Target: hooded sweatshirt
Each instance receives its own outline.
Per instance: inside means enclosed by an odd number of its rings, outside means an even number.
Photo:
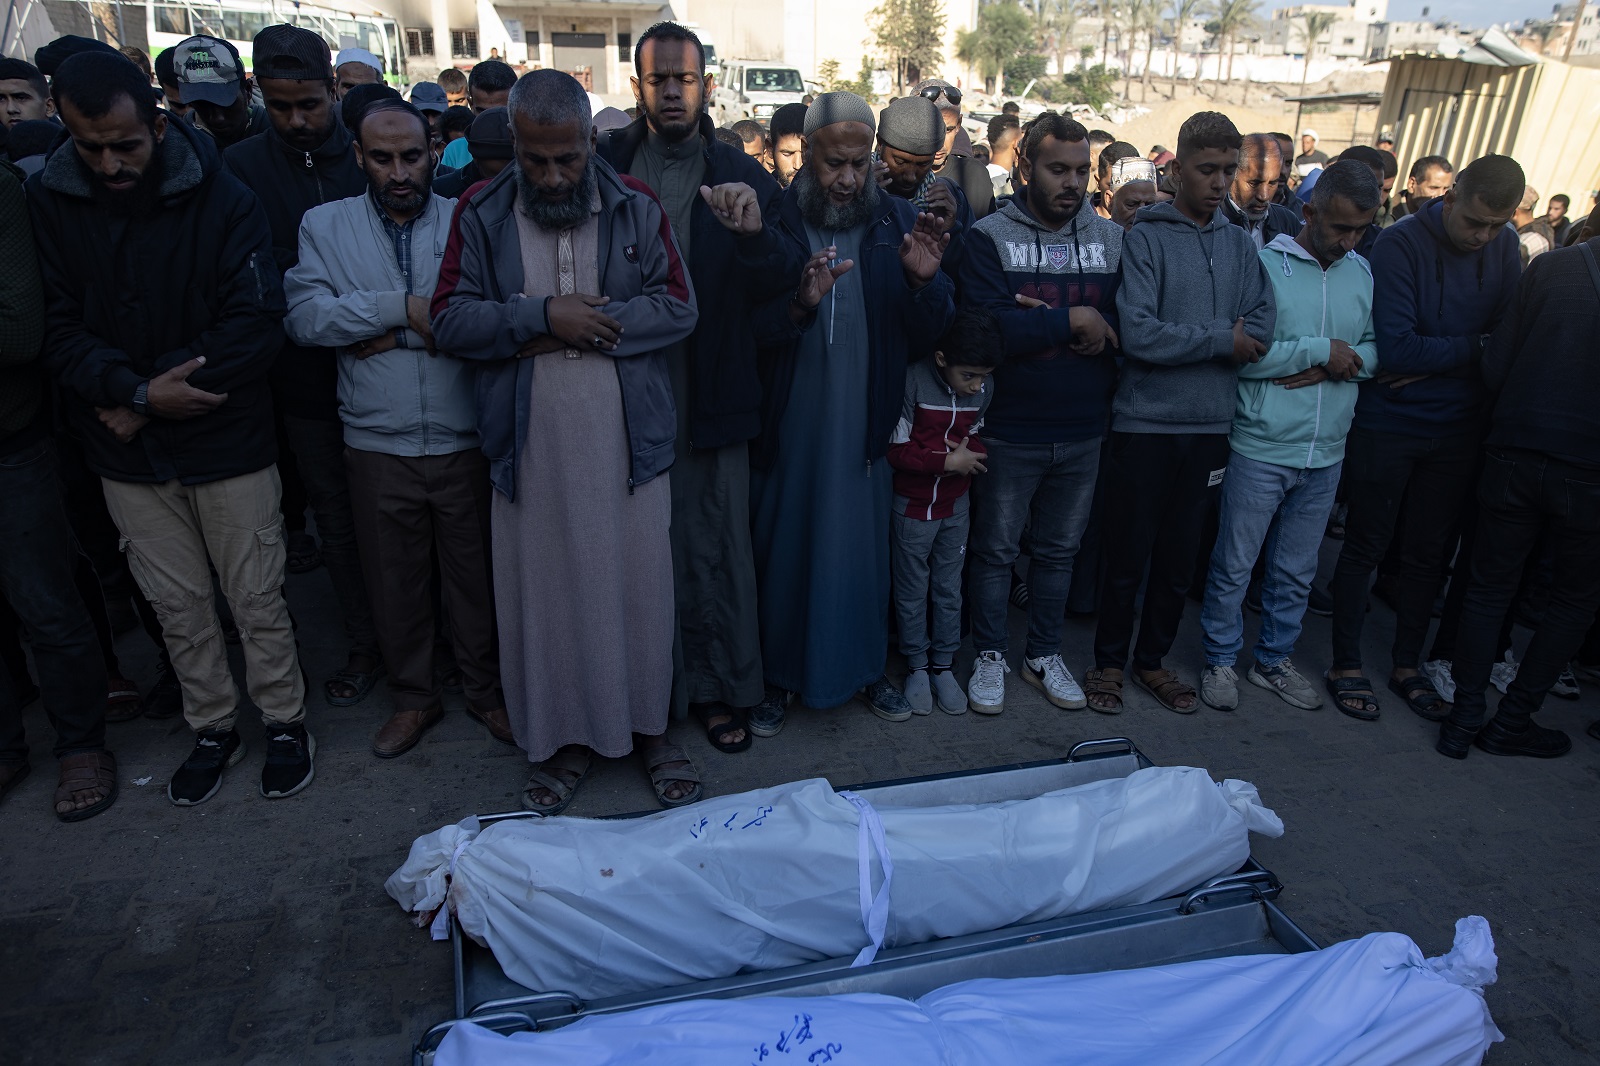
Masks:
[[[1475,252],[1459,252],[1445,234],[1442,213],[1443,199],[1439,197],[1383,231],[1373,248],[1372,264],[1375,283],[1374,322],[1380,357],[1386,372],[1429,376],[1397,390],[1380,381],[1362,385],[1355,416],[1363,429],[1414,437],[1442,437],[1476,432],[1481,428],[1486,396],[1481,376],[1482,337],[1493,332],[1509,308],[1521,271],[1517,233],[1507,226],[1485,247]]]
[[[1370,265],[1353,251],[1326,269],[1292,237],[1281,233],[1259,254],[1273,289],[1277,309],[1273,343],[1260,361],[1239,367],[1238,400],[1229,444],[1233,451],[1261,462],[1296,469],[1321,469],[1342,461],[1360,382],[1376,373],[1377,353],[1371,318],[1373,287]],[[1273,381],[1329,362],[1332,338],[1343,340],[1355,349],[1363,365],[1353,381],[1326,381],[1310,387],[1287,389]]]
[[[1233,325],[1243,317],[1247,334],[1268,346],[1273,342],[1275,308],[1272,287],[1249,234],[1228,222],[1220,209],[1202,226],[1182,214],[1170,201],[1142,209],[1126,238],[1122,282],[1117,298],[1124,367],[1113,404],[1113,430],[1120,432],[1222,434],[1230,432],[1237,400],[1238,375],[1233,356]]]
[[[994,310],[1001,325],[1006,361],[994,374],[994,401],[986,419],[985,435],[1011,443],[1064,443],[1098,438],[1105,434],[1110,400],[1116,379],[1115,351],[1109,346],[1098,356],[1082,356],[1071,350],[1070,308],[1092,306],[1117,330],[1116,296],[1123,241],[1122,227],[1097,215],[1086,197],[1070,223],[1054,231],[1033,216],[1020,196],[1006,201],[974,227],[960,277],[963,298]],[[1042,300],[1046,308],[1020,309],[1013,298],[1018,294]]]

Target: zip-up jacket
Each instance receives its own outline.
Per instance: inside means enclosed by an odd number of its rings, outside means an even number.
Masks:
[[[1303,224],[1299,211],[1276,203],[1270,203],[1262,225],[1265,245],[1271,244],[1279,235],[1297,236]],[[1225,196],[1220,207],[1229,223],[1249,232],[1249,227],[1243,211],[1230,196]]]
[[[1241,365],[1238,372],[1237,406],[1229,442],[1232,450],[1258,461],[1293,469],[1321,469],[1342,461],[1360,382],[1371,378],[1377,370],[1377,351],[1371,319],[1373,284],[1370,265],[1353,251],[1326,269],[1293,238],[1282,233],[1259,254],[1273,288],[1277,310],[1273,343],[1258,362]],[[1290,390],[1273,381],[1328,363],[1333,337],[1348,342],[1363,362],[1354,381],[1329,381]]]
[[[1233,325],[1242,317],[1246,334],[1269,346],[1273,340],[1274,304],[1272,289],[1250,236],[1228,222],[1220,209],[1201,226],[1166,201],[1141,210],[1125,241],[1122,284],[1117,297],[1125,362],[1113,404],[1113,429],[1121,432],[1222,434],[1230,431],[1237,397],[1237,376],[1233,353]]]
[[[1364,429],[1415,437],[1441,437],[1478,432],[1482,428],[1487,394],[1481,377],[1482,337],[1493,332],[1508,310],[1521,272],[1518,236],[1508,225],[1480,251],[1461,252],[1448,240],[1443,227],[1443,198],[1437,198],[1383,231],[1373,248],[1372,266],[1375,281],[1374,322],[1380,359],[1387,373],[1428,376],[1397,389],[1376,380],[1362,385],[1355,418]]]
[[[945,459],[952,449],[945,441],[968,439],[969,451],[987,454],[977,434],[984,424],[984,413],[993,395],[994,385],[986,380],[977,396],[958,395],[945,381],[931,356],[913,363],[907,370],[901,415],[886,456],[894,469],[893,486],[896,496],[905,498],[905,516],[928,521],[947,518],[966,509],[971,476],[945,473]]]
[[[697,195],[690,210],[690,275],[701,312],[693,334],[687,339],[690,447],[711,450],[753,439],[760,430],[761,389],[756,360],[757,342],[751,314],[757,306],[794,291],[807,257],[773,230],[783,189],[754,159],[716,139],[714,124],[702,115],[699,134],[704,160],[704,186],[743,182],[755,191],[765,222],[762,232],[741,238],[719,223],[708,205]],[[627,174],[647,135],[646,120],[642,118],[599,139],[600,154],[621,174]]]
[[[941,269],[924,287],[911,289],[898,258],[901,241],[915,227],[916,213],[910,202],[879,192],[877,213],[868,224],[860,243],[860,260],[852,269],[860,274],[867,321],[868,377],[868,415],[862,455],[867,464],[885,456],[901,411],[907,365],[929,355],[954,316],[953,283]],[[780,430],[797,367],[797,344],[801,333],[816,326],[816,313],[797,329],[790,328],[786,317],[789,295],[783,295],[757,312],[759,321],[774,323],[771,331],[758,327],[758,339],[769,346],[762,352],[764,393],[761,432],[752,450],[752,465],[765,470],[775,461]],[[779,208],[780,233],[809,259],[809,243],[795,185],[789,186]]]
[[[285,273],[298,262],[300,225],[308,209],[365,193],[369,182],[354,157],[352,135],[339,123],[321,146],[309,153],[288,146],[273,128],[229,147],[223,154],[229,170],[256,194],[266,212],[271,229],[273,249],[280,272]],[[330,348],[307,348],[290,341],[285,344],[270,376],[275,400],[285,413],[300,417],[338,419],[336,363]]]
[[[508,499],[515,498],[516,468],[529,420],[530,390],[536,386],[539,362],[561,357],[559,353],[519,359],[516,352],[532,340],[550,333],[545,307],[551,295],[526,297],[518,228],[516,168],[512,165],[485,186],[469,190],[458,204],[432,304],[434,338],[439,350],[479,363],[476,391],[479,433],[494,487]],[[674,462],[676,415],[665,349],[690,335],[698,318],[694,294],[664,210],[646,184],[616,173],[606,161],[596,158],[599,197],[599,294],[610,298],[604,313],[621,324],[623,332],[616,350],[584,358],[610,358],[617,372],[631,454],[628,490],[665,472]]]
[[[993,373],[995,401],[986,418],[986,436],[1014,443],[1065,443],[1099,438],[1105,434],[1116,377],[1115,349],[1110,344],[1097,356],[1082,356],[1072,350],[1071,307],[1086,306],[1097,309],[1114,330],[1119,328],[1116,301],[1124,235],[1122,227],[1097,215],[1087,197],[1067,226],[1052,231],[1032,215],[1021,197],[1002,201],[995,212],[978,222],[969,240],[961,281],[963,300],[988,306],[999,320],[1007,360]],[[1045,308],[1019,309],[1013,296],[1019,294],[1043,301]]]
[[[160,145],[161,183],[154,209],[138,216],[114,212],[98,201],[92,176],[70,145],[54,152],[28,186],[46,304],[45,364],[63,387],[66,415],[96,473],[117,482],[204,484],[258,471],[275,462],[277,454],[267,373],[283,344],[283,295],[266,218],[256,198],[225,169],[208,135],[171,121]],[[130,407],[139,384],[200,356],[208,361],[187,379],[193,387],[229,398],[207,414],[179,421],[155,416],[125,445],[98,420],[96,408]]]
[[[408,241],[410,274],[402,274],[379,207],[369,193],[308,210],[301,226],[300,259],[284,278],[289,309],[284,326],[293,340],[308,346],[327,346],[337,350],[339,403],[346,444],[358,450],[411,457],[451,454],[478,446],[473,368],[461,359],[429,353],[423,338],[408,326],[407,296],[415,294],[431,301],[449,235],[452,202],[436,195],[412,222]],[[387,332],[394,331],[401,343],[389,350],[363,359],[349,353],[349,346]]]

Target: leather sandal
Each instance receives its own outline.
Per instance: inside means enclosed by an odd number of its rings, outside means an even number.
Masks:
[[[110,723],[118,723],[128,721],[141,716],[143,709],[141,695],[136,684],[124,677],[110,674],[108,681],[107,709],[104,721]]]
[[[113,805],[118,795],[117,764],[114,756],[105,750],[66,756],[60,760],[58,785],[54,795],[55,813],[62,822],[82,821],[105,811]],[[101,791],[101,798],[89,807],[78,809],[73,807],[76,793]]]
[[[578,788],[591,772],[594,757],[585,749],[563,748],[534,767],[521,794],[521,803],[524,808],[548,816],[559,815],[571,804]],[[537,803],[532,796],[533,789],[544,789],[556,797],[558,802],[548,805]]]
[[[1090,708],[1100,713],[1113,714],[1120,713],[1123,707],[1121,696],[1124,678],[1124,671],[1118,668],[1094,668],[1085,673],[1083,687]],[[1096,702],[1098,696],[1100,702]]]
[[[1401,680],[1389,679],[1387,683],[1389,689],[1401,697],[1411,710],[1423,719],[1436,722],[1444,720],[1450,714],[1450,708],[1427,678],[1419,673]]]
[[[670,809],[683,806],[696,802],[702,798],[704,793],[699,772],[695,769],[684,750],[676,745],[664,744],[643,749],[641,754],[658,801],[665,808]],[[666,796],[666,787],[673,783],[692,783],[694,788],[683,796],[673,799]],[[668,764],[681,762],[689,765],[672,767]]]
[[[719,703],[691,704],[690,709],[706,731],[707,740],[719,751],[725,753],[739,753],[751,748],[752,735],[749,729],[747,716],[744,711]],[[725,738],[736,732],[744,732],[743,738],[738,741],[730,741]],[[710,720],[720,717],[729,719],[716,725],[710,725]]]
[[[1199,709],[1200,703],[1195,689],[1180,680],[1176,674],[1164,668],[1148,671],[1135,669],[1133,673],[1135,681],[1167,709],[1182,714],[1193,714]],[[1192,701],[1188,707],[1178,706],[1178,700],[1188,697]]]
[[[330,706],[339,707],[353,706],[363,701],[370,693],[378,681],[386,673],[386,667],[381,662],[371,671],[364,673],[346,668],[335,673],[324,682],[325,698]],[[347,694],[338,692],[341,687],[350,690]]]

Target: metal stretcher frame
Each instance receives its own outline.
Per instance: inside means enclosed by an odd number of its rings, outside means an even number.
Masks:
[[[993,931],[886,949],[868,966],[851,967],[852,959],[837,959],[585,1002],[564,991],[533,991],[508,979],[491,952],[464,936],[452,915],[451,936],[455,983],[455,1017],[430,1028],[415,1046],[414,1066],[429,1066],[440,1042],[456,1021],[469,1020],[503,1033],[553,1028],[586,1017],[693,999],[876,993],[914,999],[945,985],[980,977],[1028,977],[1128,969],[1234,955],[1298,953],[1319,947],[1274,904],[1283,885],[1251,858],[1235,873],[1215,878],[1186,893],[1146,904],[1076,915]],[[1152,764],[1127,737],[1077,743],[1064,758],[849,786],[877,806],[895,806],[991,802],[1034,797],[1048,791],[1125,776]],[[535,811],[482,816],[481,823],[540,816]]]

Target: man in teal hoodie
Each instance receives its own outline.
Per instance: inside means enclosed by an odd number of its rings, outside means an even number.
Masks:
[[[1217,709],[1232,710],[1238,698],[1235,662],[1244,642],[1242,604],[1253,566],[1265,543],[1267,569],[1262,585],[1262,622],[1247,680],[1306,710],[1321,706],[1321,696],[1290,662],[1305,612],[1323,530],[1334,501],[1358,391],[1356,383],[1375,374],[1377,355],[1372,319],[1373,284],[1370,265],[1353,251],[1375,218],[1382,188],[1368,166],[1350,159],[1325,168],[1304,210],[1306,222],[1296,238],[1280,233],[1260,253],[1278,306],[1273,343],[1260,361],[1241,365],[1230,445],[1232,453],[1223,482],[1219,532],[1210,567],[1201,619],[1206,660],[1200,688],[1201,700]]]

